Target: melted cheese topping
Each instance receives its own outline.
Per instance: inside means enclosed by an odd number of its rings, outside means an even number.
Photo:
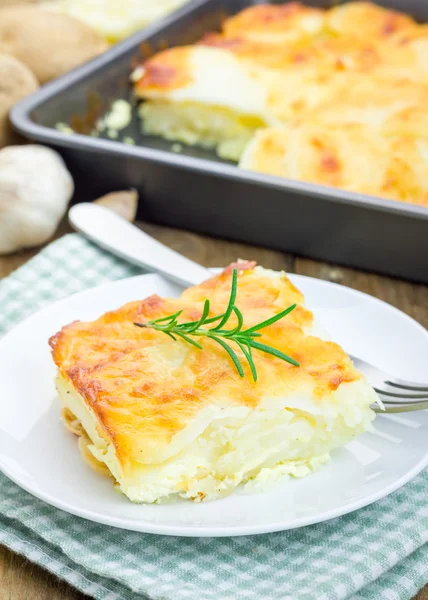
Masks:
[[[241,165],[246,168],[304,180],[421,204],[427,204],[428,186],[423,154],[414,149],[428,138],[426,110],[428,99],[428,26],[418,24],[408,16],[367,2],[352,2],[326,10],[307,7],[295,2],[282,5],[255,5],[226,20],[220,32],[208,34],[195,45],[169,49],[145,61],[135,84],[135,92],[143,101],[141,113],[144,130],[150,134],[215,149],[221,157],[239,161],[249,143],[250,147]],[[267,128],[287,131],[294,140],[306,135],[306,129],[293,132],[303,124],[324,128],[324,136],[333,128],[351,128],[350,144],[339,142],[343,175],[317,168],[291,168],[288,163],[301,164],[300,144],[287,143],[287,157],[277,169],[271,152],[261,156],[265,144],[257,147],[258,142],[273,134],[258,135],[259,130]],[[371,187],[357,177],[355,153],[365,153],[363,141],[373,139],[368,152],[374,168],[382,173]],[[258,158],[255,163],[247,157],[254,156],[255,144]],[[355,123],[365,130],[357,134]],[[416,155],[417,166],[412,165]]]
[[[226,20],[223,26],[223,33],[228,38],[244,38],[252,41],[278,45],[283,44],[289,44],[303,37],[315,35],[322,31],[325,25],[325,14],[323,10],[305,6],[297,2],[288,2],[282,5],[261,4],[243,10],[237,15]]]
[[[307,473],[311,467],[326,459],[328,452],[366,429],[374,415],[369,406],[377,397],[339,345],[308,335],[316,326],[312,313],[305,308],[303,297],[283,273],[277,274],[255,267],[253,263],[239,263],[238,302],[247,328],[296,302],[299,306],[284,319],[262,331],[261,341],[287,353],[301,362],[298,368],[272,356],[253,351],[259,379],[256,384],[243,360],[245,377],[241,379],[226,352],[211,340],[203,339],[203,352],[184,342],[171,340],[161,332],[136,327],[134,323],[167,315],[182,309],[182,319],[197,319],[201,313],[204,300],[209,297],[213,315],[224,312],[230,294],[231,268],[198,286],[188,289],[178,299],[163,299],[156,296],[128,304],[91,323],[72,322],[51,339],[54,360],[58,367],[57,387],[73,431],[80,435],[79,422],[84,430],[83,449],[105,465],[131,500],[152,502],[175,493],[193,499],[214,498],[230,492],[240,483],[260,477],[270,481],[276,476],[267,476],[265,469],[273,469],[277,475]]]
[[[353,192],[361,192],[366,194],[410,202],[417,198],[420,204],[428,206],[428,137],[426,141],[408,137],[400,137],[377,131],[373,128],[356,124],[348,125],[346,129],[332,128],[327,126],[305,124],[288,132],[275,129],[261,130],[247,147],[240,161],[241,167],[271,174],[340,188]],[[353,160],[349,161],[348,156],[353,156]]]

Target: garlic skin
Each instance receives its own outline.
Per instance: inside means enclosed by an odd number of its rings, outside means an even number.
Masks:
[[[23,146],[10,146],[0,150],[0,254],[8,254],[23,248],[40,245],[49,240],[53,235],[66,210],[74,190],[73,180],[62,159],[58,153],[46,147],[38,145],[27,145]]]

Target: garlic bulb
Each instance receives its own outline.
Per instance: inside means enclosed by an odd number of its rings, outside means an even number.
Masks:
[[[0,150],[0,254],[7,254],[22,248],[40,245],[51,238],[65,212],[74,190],[73,180],[62,159],[54,150],[38,145],[27,145],[23,146],[10,146]]]

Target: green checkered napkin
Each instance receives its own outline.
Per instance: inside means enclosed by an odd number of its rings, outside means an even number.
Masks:
[[[371,506],[331,521],[293,531],[248,537],[208,539],[179,538],[129,532],[93,523],[51,507],[28,494],[0,474],[0,542],[50,571],[88,595],[102,600],[135,600],[145,598],[160,600],[241,600],[337,600],[346,598],[363,599],[409,600],[428,580],[428,470],[397,492]],[[0,334],[4,333],[17,322],[48,303],[70,294],[110,280],[138,274],[139,270],[99,250],[79,236],[72,234],[54,243],[0,284]]]

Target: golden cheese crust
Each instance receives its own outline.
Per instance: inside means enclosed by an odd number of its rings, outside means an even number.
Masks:
[[[237,305],[243,313],[245,326],[250,326],[295,303],[299,305],[290,315],[264,330],[261,341],[282,350],[300,362],[298,368],[270,355],[253,351],[259,379],[255,384],[243,359],[245,378],[239,376],[231,360],[223,349],[209,339],[202,339],[203,351],[184,342],[172,340],[162,333],[151,329],[138,328],[133,323],[161,317],[183,309],[182,319],[193,320],[201,315],[204,300],[209,297],[213,316],[225,310],[230,292],[232,268],[198,286],[188,289],[177,299],[164,299],[155,295],[140,301],[132,302],[89,323],[75,322],[65,327],[49,340],[54,360],[62,376],[81,396],[96,416],[99,435],[114,445],[118,459],[125,472],[128,465],[144,457],[145,463],[150,463],[150,448],[168,445],[174,436],[186,427],[202,409],[222,402],[226,399],[229,404],[257,407],[263,397],[292,395],[296,390],[310,393],[320,403],[343,383],[355,381],[361,377],[344,351],[336,344],[308,335],[313,325],[313,315],[303,306],[304,298],[284,274],[275,276],[246,262],[239,264]]]
[[[326,26],[332,31],[341,36],[356,38],[362,40],[367,40],[382,41],[387,40],[397,33],[410,30],[416,26],[416,22],[410,17],[400,12],[389,9],[383,8],[371,2],[351,2],[346,4],[340,5],[326,12]]]
[[[410,137],[398,137],[356,124],[348,125],[343,129],[326,126],[305,124],[290,131],[283,131],[276,129],[265,129],[260,131],[248,147],[241,160],[241,167],[275,175],[336,187],[349,191],[414,203],[416,197],[418,203],[428,207],[428,156],[424,159],[416,140]],[[354,155],[354,161],[347,160],[350,155]],[[428,154],[428,141],[425,149]]]
[[[311,36],[320,32],[325,27],[325,11],[303,5],[298,2],[288,2],[281,5],[262,4],[247,8],[224,22],[222,30],[226,38],[238,37],[260,42],[278,44],[290,43],[302,37]]]
[[[262,140],[255,163],[245,158],[241,164],[247,168],[418,204],[426,205],[428,194],[427,164],[428,116],[428,25],[420,25],[407,15],[366,2],[351,2],[326,10],[304,6],[296,1],[279,5],[257,4],[225,20],[220,32],[207,34],[195,45],[168,49],[144,62],[141,78],[135,84],[135,95],[162,108],[161,112],[141,111],[149,133],[181,141],[215,147],[221,156],[236,159],[259,127],[277,128],[278,133],[257,134],[249,153],[254,155],[254,142]],[[304,160],[305,144],[289,142],[305,136],[307,130],[291,132],[304,124],[328,137],[330,128],[350,129],[349,145],[336,131],[333,144],[336,163],[329,160]],[[222,136],[209,124],[216,123],[225,109],[231,119],[235,110],[238,123],[257,122],[228,157],[221,146]],[[355,169],[354,152],[364,153],[366,141],[375,176],[372,184],[363,176],[360,182]],[[199,106],[211,106],[212,111],[206,114],[205,121],[195,133],[192,129],[192,110],[199,125],[205,114],[195,112]],[[285,138],[290,165],[299,164],[293,171],[273,148],[279,148]],[[166,123],[177,105],[189,107],[173,120],[170,132],[167,125],[161,126],[156,121]],[[227,139],[234,136],[232,129],[224,134]],[[229,126],[231,120],[225,120],[224,130]],[[267,146],[270,150],[262,157],[262,152]]]
[[[371,72],[377,68],[389,70],[392,77],[401,71],[401,77],[420,80],[420,72],[425,72],[424,79],[428,78],[426,62],[423,57],[427,36],[427,26],[421,26],[411,18],[401,13],[386,9],[369,2],[352,2],[327,10],[308,7],[296,2],[289,2],[282,5],[261,4],[248,8],[225,20],[220,33],[208,33],[196,44],[225,50],[258,66],[279,69],[314,67],[325,69],[325,74],[341,71]],[[135,84],[136,93],[142,97],[153,87],[174,90],[194,81],[191,64],[192,45],[165,50],[144,62],[144,75]]]
[[[144,64],[144,71],[142,77],[137,80],[135,84],[135,90],[138,96],[138,94],[152,90],[172,90],[183,86],[191,82],[192,78],[189,61],[189,56],[191,51],[191,47],[181,47],[177,48],[168,49],[147,60]]]

